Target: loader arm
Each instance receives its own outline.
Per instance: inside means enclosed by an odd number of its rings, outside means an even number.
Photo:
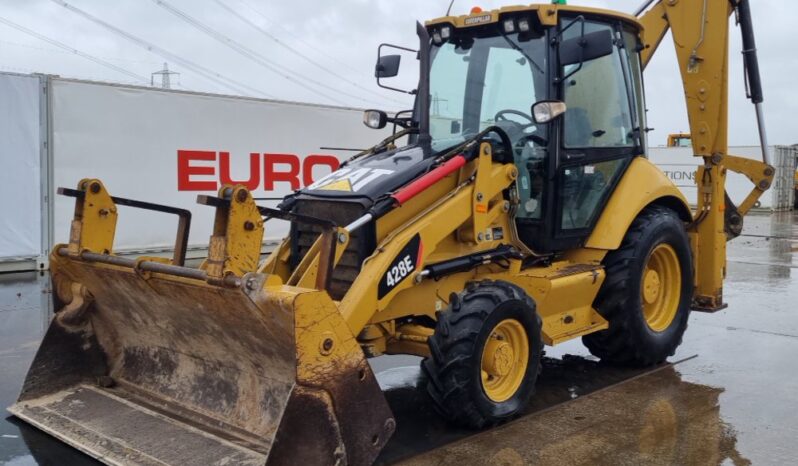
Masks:
[[[694,156],[703,158],[696,177],[698,185],[695,216],[690,228],[696,283],[694,306],[696,310],[714,311],[724,308],[722,287],[726,264],[726,241],[741,234],[742,218],[770,186],[775,172],[769,161],[761,108],[762,94],[748,0],[653,0],[645,3],[636,13],[644,27],[641,57],[645,68],[667,34],[671,30],[684,89]],[[749,96],[756,107],[763,153],[762,162],[728,154],[728,80],[729,16],[736,11],[742,30],[747,82],[750,87]],[[739,206],[735,206],[724,192],[727,169],[742,174],[754,183],[752,191]]]

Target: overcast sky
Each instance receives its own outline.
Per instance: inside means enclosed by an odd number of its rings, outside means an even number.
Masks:
[[[167,58],[134,43],[51,0],[0,0],[0,71],[39,72],[71,77],[149,85],[150,74],[169,62],[170,69],[180,73],[178,87],[183,89],[362,107],[397,109],[407,107],[411,101],[407,96],[378,88],[372,76],[377,47],[382,41],[416,47],[415,22],[443,15],[450,0],[293,0],[66,0],[69,4],[173,55]],[[794,131],[797,97],[794,84],[798,75],[798,54],[794,52],[798,7],[795,1],[773,0],[751,0],[765,91],[765,112],[771,144],[798,144]],[[645,72],[652,145],[663,145],[668,133],[689,130],[673,48],[668,37]],[[744,96],[739,31],[734,27],[731,38],[730,91],[730,145],[754,145],[758,143],[753,109]],[[643,0],[570,0],[569,4],[605,7],[631,13]],[[464,14],[475,4],[487,9],[516,3],[511,1],[454,0],[453,14]],[[7,25],[8,21],[104,62],[105,66]],[[402,81],[409,83],[418,78],[412,62],[405,61],[402,70]],[[200,23],[206,33],[180,17],[181,13]]]

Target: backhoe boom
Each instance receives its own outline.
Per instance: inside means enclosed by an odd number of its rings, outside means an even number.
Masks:
[[[672,35],[684,88],[694,156],[704,158],[697,172],[698,193],[697,206],[690,232],[695,268],[696,291],[693,306],[695,310],[714,311],[724,308],[722,289],[726,263],[726,241],[739,235],[742,227],[742,218],[771,184],[775,170],[770,166],[761,107],[763,99],[750,13],[749,0],[660,0],[646,2],[637,12],[640,22],[644,25],[642,59],[644,67],[648,64],[669,30]],[[728,154],[728,78],[729,16],[737,11],[742,31],[747,81],[750,87],[750,97],[756,106],[763,156],[762,163]],[[724,193],[727,169],[743,174],[755,184],[752,192],[738,207]]]

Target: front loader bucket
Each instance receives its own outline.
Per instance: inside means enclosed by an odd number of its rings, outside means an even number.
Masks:
[[[227,284],[213,284],[195,277],[200,270],[171,266],[158,273],[114,263],[115,256],[105,256],[108,260],[88,260],[86,254],[74,256],[62,245],[52,256],[51,265],[59,310],[55,316],[28,373],[18,402],[8,409],[18,417],[108,464],[371,464],[396,427],[391,412],[355,338],[326,292],[272,284],[266,274],[249,273]],[[192,273],[172,274],[167,271],[180,269]]]

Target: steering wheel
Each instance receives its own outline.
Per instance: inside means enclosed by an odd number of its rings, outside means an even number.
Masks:
[[[521,129],[525,129],[536,124],[534,120],[531,115],[525,113],[514,109],[505,109],[497,112],[494,118],[495,122],[504,121],[509,121],[518,125],[522,127]],[[519,116],[525,119],[530,122],[527,124],[522,124],[508,118],[504,115],[514,115]]]
[[[516,125],[518,132],[522,134],[516,142],[516,146],[523,146],[528,139],[541,146],[548,146],[548,141],[544,138],[534,133],[526,134],[523,131],[536,125],[536,123],[531,115],[525,113],[514,109],[505,109],[497,112],[494,118],[496,122],[506,121]],[[513,115],[521,117],[530,122],[525,124],[510,119],[505,115]]]

